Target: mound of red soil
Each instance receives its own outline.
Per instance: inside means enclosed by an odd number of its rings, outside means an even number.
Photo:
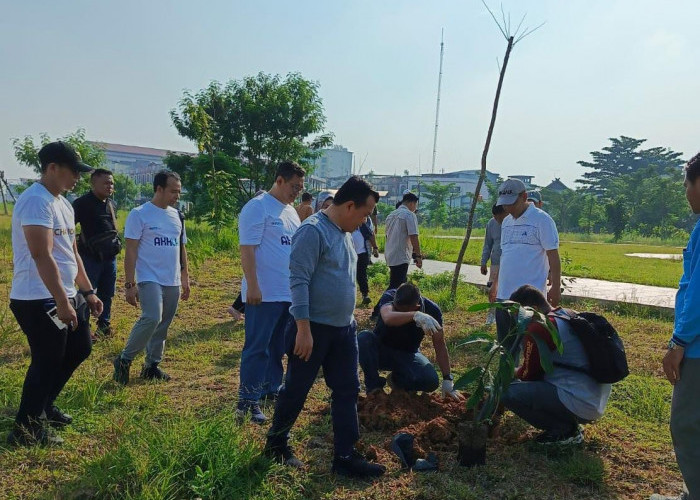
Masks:
[[[425,457],[425,451],[445,450],[456,448],[457,424],[472,418],[472,412],[466,410],[466,403],[441,398],[440,394],[424,394],[418,395],[399,390],[395,390],[388,394],[380,392],[364,397],[360,397],[358,403],[358,414],[361,425],[368,430],[381,431],[389,434],[384,448],[389,449],[392,436],[399,432],[408,432],[415,436],[414,446],[416,457]]]

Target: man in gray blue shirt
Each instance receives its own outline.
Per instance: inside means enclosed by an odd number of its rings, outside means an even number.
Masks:
[[[337,474],[355,477],[379,477],[386,471],[383,466],[366,461],[353,447],[359,436],[357,400],[360,388],[358,369],[358,347],[355,321],[353,315],[355,304],[356,255],[350,235],[374,209],[379,196],[368,183],[354,175],[338,190],[330,207],[307,218],[292,238],[290,262],[291,314],[294,320],[289,322],[286,336],[290,344],[295,341],[288,355],[287,373],[276,403],[272,427],[268,433],[265,454],[289,466],[301,469],[304,465],[293,453],[288,444],[289,433],[303,407],[304,403],[321,367],[326,383],[331,390],[331,412],[334,434],[334,455],[332,469]]]
[[[494,204],[492,207],[492,213],[493,217],[487,223],[481,260],[481,266],[480,270],[482,275],[487,275],[488,271],[487,266],[488,261],[491,260],[491,267],[487,285],[489,291],[495,281],[497,281],[500,266],[501,250],[501,225],[507,214],[502,206]],[[491,324],[495,321],[494,310],[490,308],[487,319],[487,324]]]

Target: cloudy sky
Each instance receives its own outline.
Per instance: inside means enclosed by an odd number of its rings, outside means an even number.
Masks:
[[[319,83],[330,130],[338,142],[354,152],[364,172],[391,173],[429,171],[431,162],[441,27],[445,29],[444,73],[436,170],[473,169],[479,166],[505,40],[479,0],[434,1],[365,0],[349,1],[148,1],[38,0],[27,2],[0,0],[0,167],[10,179],[30,174],[14,161],[10,139],[45,132],[56,138],[83,126],[94,140],[178,150],[193,150],[193,145],[178,136],[168,116],[185,89],[198,90],[213,80],[224,81],[258,73],[298,73]],[[622,135],[648,139],[648,146],[664,146],[684,153],[686,159],[700,149],[698,88],[700,84],[696,39],[700,3],[690,0],[669,2],[638,0],[505,0],[502,5],[514,28],[525,13],[524,26],[546,25],[516,46],[509,63],[488,165],[495,173],[535,175],[535,183],[546,184],[555,176],[570,184],[584,171],[575,163],[607,144],[607,138]],[[500,3],[488,2],[500,15]]]

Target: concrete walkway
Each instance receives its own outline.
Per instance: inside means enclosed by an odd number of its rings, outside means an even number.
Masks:
[[[562,297],[574,300],[589,299],[605,303],[616,303],[620,302],[654,307],[668,311],[674,309],[676,289],[635,284],[608,281],[584,278],[571,278],[565,277],[566,287]],[[466,282],[480,286],[485,286],[487,282],[487,277],[482,275],[478,266],[462,264],[460,274]],[[445,272],[454,273],[455,263],[431,260],[424,260],[423,265],[423,271],[429,275],[439,274]],[[409,272],[417,270],[416,266],[410,265]],[[380,254],[380,260],[384,261],[384,256]]]

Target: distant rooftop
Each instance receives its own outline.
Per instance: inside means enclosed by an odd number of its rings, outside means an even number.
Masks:
[[[100,147],[108,151],[116,152],[120,153],[137,154],[161,157],[165,157],[169,152],[173,152],[183,154],[191,154],[191,153],[162,149],[128,145],[110,143],[99,141],[90,141],[91,143]]]

